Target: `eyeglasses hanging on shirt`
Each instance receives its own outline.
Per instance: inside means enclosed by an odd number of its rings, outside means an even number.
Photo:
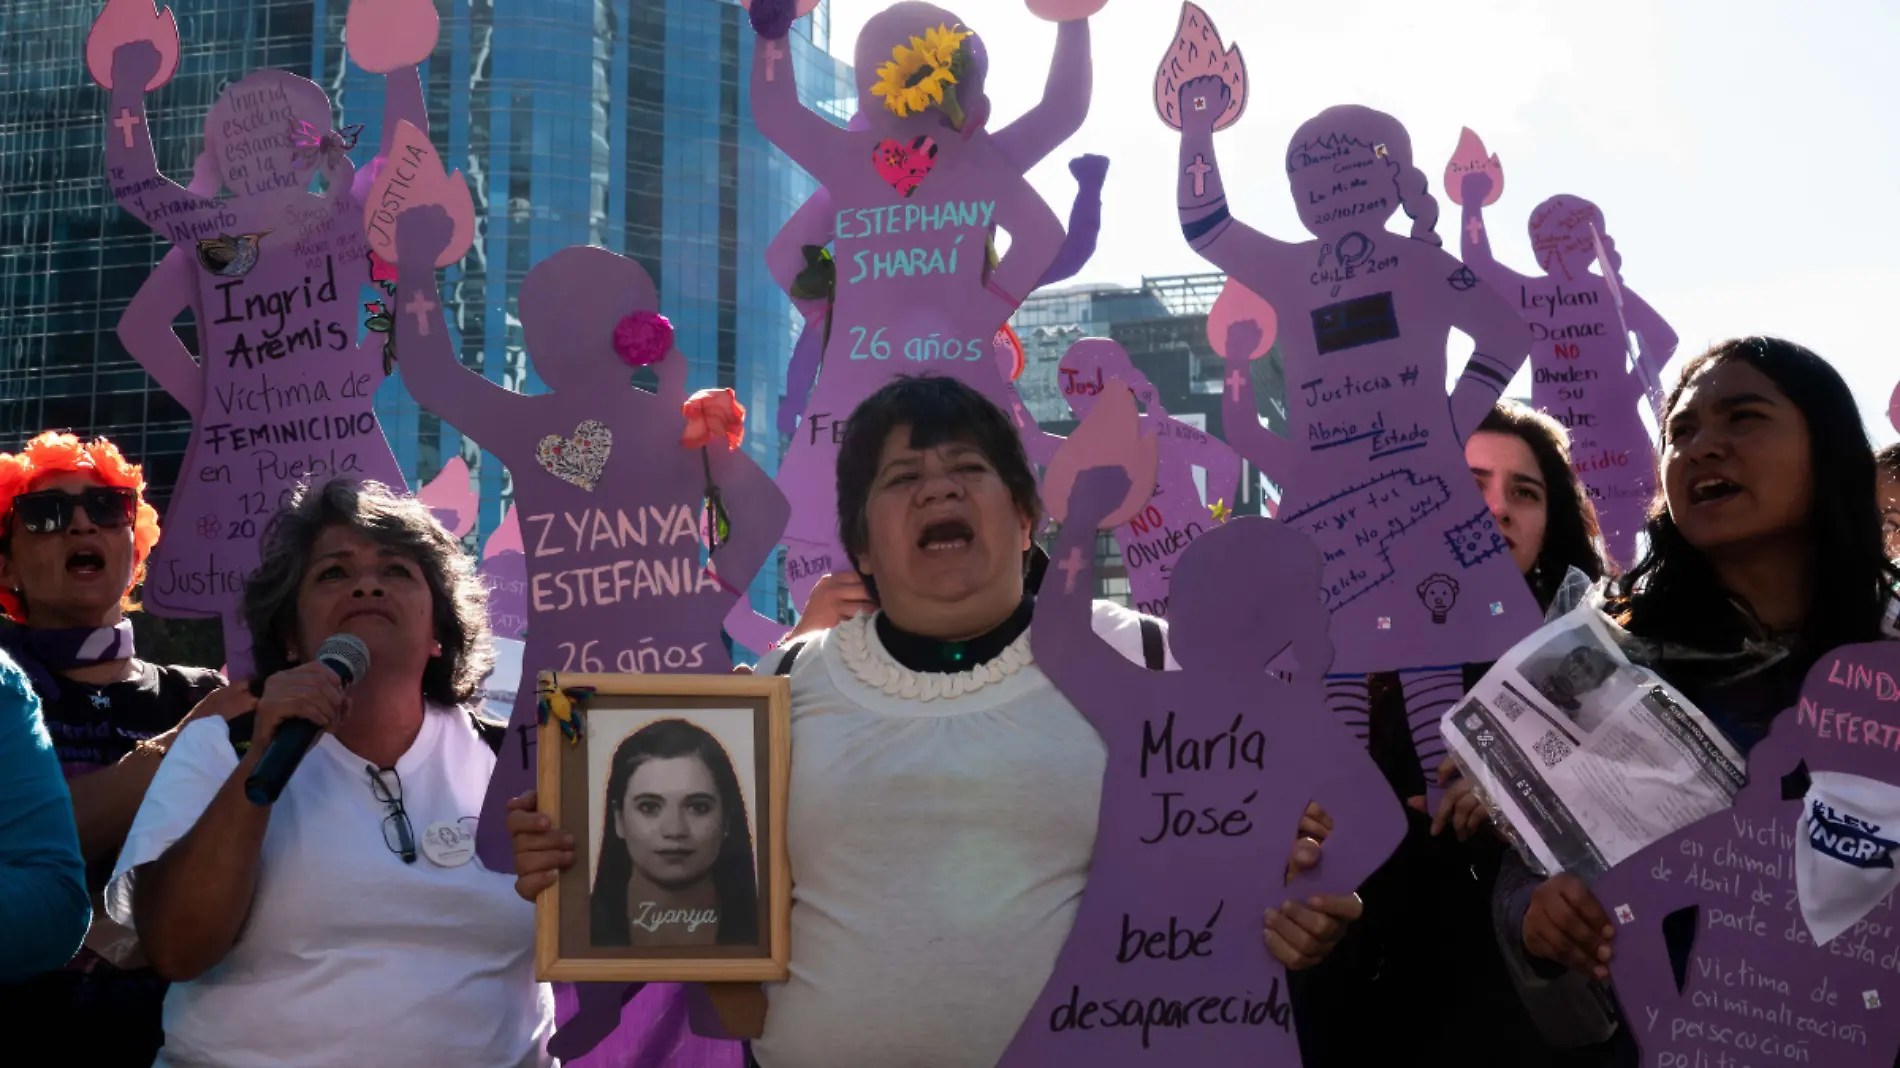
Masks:
[[[389,812],[382,824],[383,837],[387,848],[401,857],[404,863],[413,864],[417,858],[417,845],[413,826],[403,804],[400,773],[393,767],[384,771],[372,765],[366,765],[372,792],[378,801],[388,806]],[[384,777],[385,773],[395,781],[393,791]]]

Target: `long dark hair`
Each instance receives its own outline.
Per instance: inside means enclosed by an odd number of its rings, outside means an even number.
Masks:
[[[1547,415],[1511,401],[1500,401],[1478,426],[1477,431],[1510,435],[1524,442],[1534,456],[1546,487],[1547,515],[1544,536],[1533,573],[1526,577],[1541,608],[1548,608],[1570,567],[1577,569],[1595,581],[1611,570],[1602,551],[1598,516],[1572,466],[1568,445],[1568,436],[1562,425]]]
[[[681,719],[662,719],[649,724],[625,739],[614,751],[606,794],[599,858],[590,904],[592,940],[599,945],[625,945],[631,942],[627,911],[628,884],[633,874],[632,860],[612,817],[621,807],[635,771],[649,760],[696,757],[708,768],[720,799],[725,826],[720,851],[709,874],[715,888],[719,918],[718,944],[752,944],[758,940],[758,894],[754,850],[745,801],[729,756],[717,740],[701,727]]]
[[[1813,492],[1809,523],[1809,557],[1815,592],[1801,632],[1803,649],[1814,655],[1845,644],[1876,640],[1886,602],[1899,576],[1884,554],[1873,452],[1850,389],[1829,363],[1807,348],[1779,338],[1752,337],[1721,342],[1688,363],[1666,401],[1664,415],[1674,411],[1685,388],[1701,374],[1732,360],[1741,360],[1770,378],[1804,415],[1808,428]],[[1677,642],[1693,648],[1724,651],[1738,647],[1752,626],[1719,584],[1709,559],[1687,542],[1673,522],[1660,481],[1646,524],[1647,548],[1642,560],[1615,585],[1608,607],[1632,633],[1654,640]]]

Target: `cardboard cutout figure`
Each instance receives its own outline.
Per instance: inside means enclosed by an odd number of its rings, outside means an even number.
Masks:
[[[1170,577],[1175,563],[1192,542],[1225,520],[1234,499],[1240,471],[1240,458],[1220,439],[1169,416],[1152,384],[1133,366],[1124,347],[1108,339],[1084,339],[1071,346],[1058,367],[1062,393],[1078,419],[1086,420],[1107,383],[1117,381],[1129,387],[1147,411],[1141,420],[1144,435],[1159,438],[1160,472],[1148,504],[1137,516],[1114,528],[1130,582],[1133,608],[1161,619],[1168,616]],[[1192,476],[1194,467],[1204,471],[1205,495]]]
[[[1900,834],[1900,643],[1885,641],[1842,647],[1820,658],[1807,676],[1798,705],[1777,717],[1770,734],[1749,753],[1749,780],[1730,809],[1700,820],[1636,853],[1598,880],[1592,891],[1616,923],[1611,970],[1619,1002],[1647,1067],[1799,1063],[1845,1068],[1890,1068],[1900,1047],[1900,922],[1892,892],[1900,877],[1893,856]],[[1688,947],[1674,946],[1669,931],[1694,931]],[[1689,923],[1664,923],[1677,910],[1689,910]]]
[[[778,484],[799,506],[786,535],[787,571],[797,605],[822,575],[849,567],[837,537],[834,462],[845,419],[859,402],[896,374],[929,372],[958,376],[1010,411],[1010,390],[996,368],[990,341],[1055,260],[1064,240],[1062,225],[1026,180],[1021,160],[1041,159],[1079,124],[1088,104],[1087,49],[1064,48],[1060,55],[1067,92],[1045,100],[1028,118],[995,135],[986,129],[991,107],[982,90],[987,59],[980,40],[952,13],[925,3],[900,3],[872,17],[860,34],[856,56],[864,131],[842,130],[800,103],[784,36],[792,21],[785,0],[754,0],[750,17],[761,34],[754,52],[751,99],[760,132],[815,177],[831,198],[836,270],[835,299],[822,371],[779,472]],[[990,238],[998,228],[1010,234],[1009,251],[991,267]],[[1063,24],[1059,37],[1086,45],[1086,22]]]
[[[133,301],[118,329],[129,351],[194,418],[194,429],[170,511],[169,535],[154,553],[144,593],[145,605],[161,615],[222,618],[228,668],[237,676],[250,673],[250,637],[237,615],[243,577],[257,566],[258,537],[289,489],[303,479],[342,476],[406,486],[374,413],[373,396],[383,377],[380,339],[359,345],[359,292],[370,278],[357,173],[347,157],[358,128],[332,131],[330,101],[313,82],[281,71],[258,71],[224,89],[206,119],[206,154],[218,177],[186,190],[158,172],[142,95],[175,60],[176,37],[159,47],[146,29],[101,16],[88,52],[111,46],[111,101],[105,143],[109,185],[120,205],[175,245]],[[388,74],[386,130],[401,118],[427,122],[416,71],[410,66]],[[187,307],[195,314],[202,361],[195,360],[170,325]],[[220,183],[230,195],[222,200],[208,196]],[[320,171],[326,192],[308,191]],[[113,46],[115,32],[134,36]]]
[[[423,205],[401,215],[397,329],[407,385],[417,400],[515,471],[515,495],[527,555],[530,620],[523,678],[545,671],[726,672],[732,665],[719,637],[722,622],[776,544],[789,508],[751,457],[720,442],[702,450],[681,447],[686,360],[668,344],[657,364],[659,394],[649,394],[630,385],[631,370],[614,350],[616,327],[633,316],[658,310],[654,284],[637,263],[593,246],[563,249],[532,269],[517,299],[527,348],[551,394],[517,394],[462,366],[454,353],[435,292],[434,256],[450,225],[441,209]],[[534,694],[524,690],[484,808],[477,848],[485,863],[505,869],[512,857],[503,819],[505,801],[533,787],[533,755],[521,746],[536,724]],[[701,518],[707,463],[731,514],[730,535],[705,559]]]
[[[1156,673],[1130,663],[1093,633],[1089,618],[1095,533],[1135,486],[1120,467],[1093,467],[1077,476],[1052,568],[1040,594],[1031,643],[1038,665],[1101,735],[1109,751],[1095,849],[1080,909],[1050,981],[1001,1062],[1003,1068],[1043,1068],[1050,1065],[1299,1065],[1284,971],[1263,943],[1259,919],[1264,910],[1296,896],[1351,892],[1391,854],[1405,833],[1404,815],[1367,753],[1326,709],[1322,678],[1333,655],[1320,588],[1321,556],[1314,543],[1291,527],[1261,517],[1237,518],[1199,537],[1174,567],[1170,644],[1182,670]],[[1321,867],[1285,883],[1285,849],[1311,801],[1318,801],[1336,821]],[[1268,671],[1291,652],[1290,679]]]
[[[1509,307],[1441,247],[1433,228],[1438,208],[1412,158],[1408,134],[1394,118],[1363,107],[1333,107],[1301,125],[1288,148],[1287,169],[1300,217],[1317,240],[1282,243],[1234,218],[1213,143],[1216,120],[1227,111],[1232,90],[1220,75],[1204,75],[1182,84],[1178,103],[1183,132],[1179,186],[1180,223],[1191,246],[1277,310],[1293,440],[1268,456],[1247,451],[1247,420],[1258,420],[1249,376],[1230,377],[1223,410],[1230,443],[1285,491],[1277,515],[1318,542],[1325,557],[1324,593],[1337,649],[1335,706],[1362,732],[1366,730],[1366,675],[1399,671],[1415,747],[1428,782],[1445,753],[1437,722],[1462,691],[1462,663],[1494,660],[1542,618],[1465,464],[1462,438],[1478,425],[1528,354],[1530,332]],[[1446,341],[1454,328],[1476,340],[1476,350],[1446,405]],[[1409,238],[1390,233],[1384,224],[1401,206],[1414,221]]]
[[[397,332],[406,383],[415,399],[500,459],[512,471],[526,554],[530,614],[521,677],[534,678],[542,671],[725,672],[732,666],[719,631],[778,541],[790,508],[753,459],[720,439],[699,450],[683,448],[686,363],[658,318],[655,285],[639,264],[601,248],[575,246],[556,253],[530,270],[517,300],[527,351],[553,392],[528,397],[497,385],[459,363],[440,306],[433,263],[454,234],[454,222],[440,207],[424,205],[402,212],[395,235],[400,249]],[[576,986],[578,1008],[550,1043],[550,1052],[569,1060],[593,1051],[602,1064],[628,1051],[600,1043],[624,1020],[626,1036],[646,1036],[658,1018],[676,1015],[683,1034],[686,1012],[679,987],[662,985],[636,1000],[632,988],[613,983]],[[534,786],[535,692],[521,686],[476,830],[478,856],[491,868],[510,871],[513,859],[505,825],[505,802]],[[703,518],[709,471],[730,513],[729,527],[708,559]],[[632,387],[630,361],[637,359],[659,374],[657,396]],[[647,339],[649,352],[621,342],[634,335]],[[714,1043],[714,1052],[731,1047],[731,1064],[738,1065],[736,1044]],[[713,1042],[685,1036],[688,1046]]]
[[[1623,568],[1635,563],[1637,537],[1655,490],[1653,443],[1638,414],[1645,397],[1659,404],[1662,371],[1677,347],[1677,334],[1633,290],[1613,287],[1622,267],[1598,207],[1583,198],[1559,195],[1546,200],[1530,214],[1530,238],[1543,276],[1522,275],[1495,260],[1482,214],[1494,182],[1501,187],[1502,167],[1492,155],[1486,168],[1461,174],[1463,212],[1462,237],[1463,260],[1475,274],[1514,306],[1532,330],[1533,403],[1570,429],[1572,462],[1596,509],[1607,547]],[[1642,339],[1635,368],[1631,368],[1624,323]],[[1599,243],[1610,263],[1598,261]],[[1590,272],[1593,261],[1603,273]]]

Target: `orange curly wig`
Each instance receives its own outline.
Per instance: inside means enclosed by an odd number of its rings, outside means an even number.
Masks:
[[[47,431],[30,440],[18,454],[0,454],[0,539],[10,534],[14,498],[31,490],[36,482],[48,476],[71,472],[90,472],[106,485],[131,489],[140,495],[134,527],[134,572],[123,603],[128,610],[136,607],[130,592],[144,580],[146,559],[161,536],[157,511],[143,499],[145,484],[140,466],[129,463],[114,444],[103,438],[84,443],[72,434]],[[26,608],[20,598],[10,590],[0,589],[0,613],[17,622],[26,621]]]

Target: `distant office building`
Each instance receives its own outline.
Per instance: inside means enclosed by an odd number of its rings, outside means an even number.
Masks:
[[[542,391],[523,347],[513,300],[529,268],[564,246],[593,243],[636,259],[653,276],[690,368],[689,388],[732,387],[748,409],[752,428],[744,446],[770,472],[777,466],[776,408],[799,319],[764,267],[766,245],[816,184],[759,134],[750,116],[749,73],[755,34],[733,0],[439,0],[441,41],[423,73],[433,139],[446,164],[467,176],[477,211],[478,242],[463,263],[447,272],[447,311],[467,365],[514,390]],[[98,5],[0,0],[0,306],[0,447],[47,425],[112,436],[145,465],[158,502],[167,500],[191,433],[184,409],[155,385],[113,336],[119,315],[168,247],[112,203],[102,180],[105,93],[85,73],[84,44]],[[184,49],[176,78],[150,98],[152,131],[164,172],[184,182],[202,143],[202,122],[219,89],[253,69],[275,67],[312,77],[329,93],[341,122],[366,124],[354,157],[366,164],[381,140],[382,79],[348,64],[342,35],[348,0],[192,0],[174,5]],[[396,376],[378,393],[378,411],[397,458],[417,486],[459,451],[478,475],[483,500],[480,532],[492,530],[511,491],[505,469],[414,404]],[[856,105],[853,72],[830,56],[828,0],[794,29],[791,52],[803,98],[841,122]],[[777,580],[760,580],[754,602],[772,611]]]
[[[1059,434],[1071,432],[1076,422],[1064,396],[1058,366],[1069,345],[1086,337],[1107,337],[1121,344],[1134,364],[1153,384],[1170,416],[1224,439],[1221,391],[1229,368],[1207,338],[1207,317],[1227,278],[1221,273],[1143,279],[1138,287],[1078,286],[1031,295],[1011,321],[1025,348],[1025,369],[1016,386],[1028,409],[1043,428]],[[1249,364],[1261,419],[1272,429],[1285,433],[1285,382],[1278,349]],[[1127,602],[1127,573],[1114,539],[1105,533],[1098,541],[1098,594]],[[1244,461],[1239,488],[1215,488],[1213,498],[1228,500],[1237,514],[1263,514],[1263,488],[1260,474]]]

